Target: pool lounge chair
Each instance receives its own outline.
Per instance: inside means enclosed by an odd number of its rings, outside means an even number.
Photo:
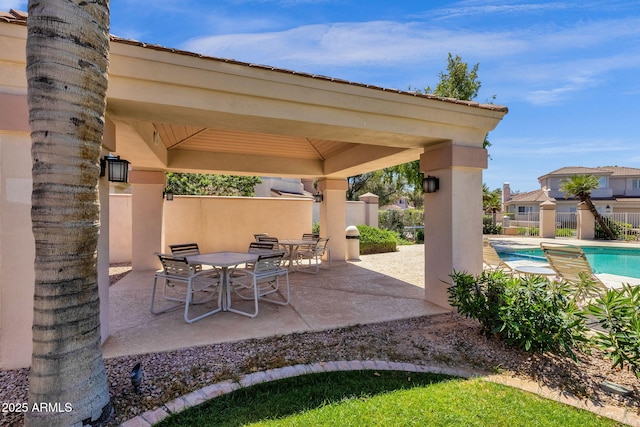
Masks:
[[[576,286],[579,292],[578,298],[583,299],[588,299],[597,295],[599,291],[606,290],[607,286],[595,275],[589,262],[581,248],[576,246],[553,243],[544,243],[543,241],[540,245],[544,254],[548,261],[550,266],[556,273],[559,278],[564,281]],[[582,288],[586,279],[593,284],[594,289]]]
[[[495,249],[488,240],[485,239],[483,242],[483,263],[486,270],[499,271],[510,274],[514,275],[514,269],[499,257],[499,256]]]

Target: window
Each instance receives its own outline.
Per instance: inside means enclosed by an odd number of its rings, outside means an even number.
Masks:
[[[640,179],[632,179],[632,189],[637,190],[639,190],[640,188]]]
[[[608,186],[608,178],[606,177],[600,177],[599,180],[599,184],[598,188],[607,188]]]
[[[533,207],[531,206],[518,206],[518,213],[521,214],[527,214],[533,212]]]

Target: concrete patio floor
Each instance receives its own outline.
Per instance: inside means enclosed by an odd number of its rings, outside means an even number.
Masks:
[[[157,315],[150,314],[149,307],[154,271],[133,271],[110,288],[110,336],[103,345],[103,355],[107,358],[128,355],[159,352],[223,342],[236,341],[308,331],[319,331],[359,324],[373,323],[445,313],[449,310],[427,302],[424,297],[424,245],[399,246],[399,252],[360,256],[361,260],[333,264],[331,268],[323,268],[316,275],[297,272],[290,274],[291,302],[288,306],[280,306],[264,302],[260,304],[258,317],[250,318],[228,312],[221,312],[191,324],[184,323],[183,309]],[[543,239],[532,237],[502,236],[488,236],[496,245],[514,248],[537,247]],[[640,242],[627,243],[554,239],[555,242],[579,245],[610,245],[640,248]],[[640,284],[640,279],[609,275],[599,275],[608,285],[615,287],[623,283]]]
[[[110,288],[110,336],[102,347],[105,358],[166,351],[223,342],[235,341],[307,331],[318,331],[360,324],[380,322],[448,312],[448,310],[430,303],[424,299],[424,245],[400,246],[400,252],[362,256],[360,261],[334,263],[329,269],[327,265],[316,275],[299,272],[290,273],[291,303],[287,306],[280,306],[264,302],[260,304],[258,317],[250,318],[228,312],[218,313],[191,324],[184,323],[183,309],[156,315],[150,313],[149,308],[154,271],[132,271]]]

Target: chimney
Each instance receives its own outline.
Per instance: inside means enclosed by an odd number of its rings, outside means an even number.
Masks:
[[[510,186],[509,182],[505,182],[503,183],[502,196],[502,203],[504,206],[504,203],[510,200],[511,200]]]

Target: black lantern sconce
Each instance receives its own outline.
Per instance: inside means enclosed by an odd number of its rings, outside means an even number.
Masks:
[[[105,171],[108,166],[108,180],[112,182],[128,182],[128,168],[130,163],[126,160],[122,159],[121,160],[119,156],[109,155],[104,157],[100,160],[100,164],[101,170],[100,175],[101,177],[105,175]]]
[[[422,184],[423,188],[423,192],[426,193],[433,193],[438,191],[439,189],[439,178],[430,175],[424,178]]]
[[[323,194],[319,192],[317,194],[316,192],[313,196],[315,202],[320,203],[323,201]]]
[[[168,201],[173,201],[174,197],[174,193],[172,191],[165,188],[165,189],[163,192],[163,199],[165,199]]]

